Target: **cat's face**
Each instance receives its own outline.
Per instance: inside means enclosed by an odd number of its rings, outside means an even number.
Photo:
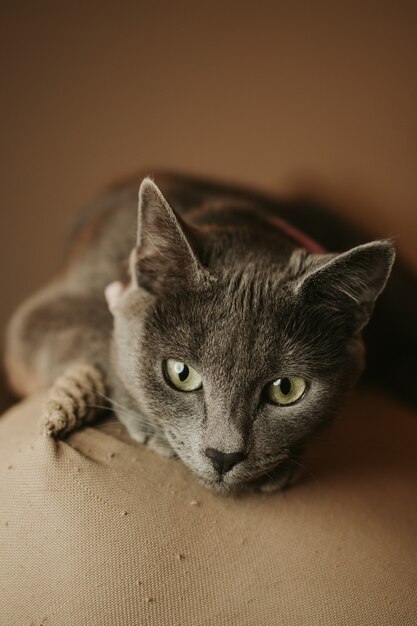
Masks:
[[[361,363],[361,345],[358,339],[346,340],[338,329],[320,319],[320,312],[312,312],[295,303],[293,298],[282,289],[275,293],[266,293],[248,308],[240,307],[246,292],[232,290],[225,285],[217,285],[201,292],[184,291],[161,301],[143,302],[149,298],[135,288],[125,295],[117,317],[116,330],[119,375],[132,398],[136,399],[139,413],[158,425],[172,448],[185,463],[209,486],[232,489],[266,474],[283,461],[322,424],[332,417],[357,376]],[[220,473],[206,452],[210,448],[227,454],[241,452],[246,457],[224,473]],[[120,414],[134,436],[143,428],[142,419],[128,419]],[[285,397],[286,385],[295,387]],[[273,383],[280,380],[274,397]],[[303,380],[299,389],[294,381]]]
[[[119,416],[134,437],[155,426],[156,431],[207,486],[224,491],[235,490],[264,476],[283,463],[323,425],[333,417],[362,369],[363,353],[359,330],[369,309],[369,296],[361,308],[351,295],[328,297],[327,291],[335,287],[337,271],[343,272],[343,290],[354,286],[365,293],[364,272],[357,281],[364,260],[343,259],[339,269],[331,256],[322,259],[296,252],[289,263],[274,272],[274,277],[255,260],[238,268],[227,268],[213,276],[183,257],[184,249],[177,250],[174,236],[163,234],[164,252],[174,251],[168,261],[160,252],[161,242],[158,238],[166,226],[162,220],[145,223],[142,209],[142,228],[152,233],[152,250],[142,240],[132,264],[133,278],[131,285],[114,296],[111,307],[115,317],[114,366],[124,393],[120,396],[129,406],[129,415],[120,410]],[[355,265],[356,281],[346,279],[346,263]],[[188,264],[189,277],[179,276],[178,269]],[[331,268],[331,280],[325,276],[327,263]],[[151,228],[156,225],[159,235]]]

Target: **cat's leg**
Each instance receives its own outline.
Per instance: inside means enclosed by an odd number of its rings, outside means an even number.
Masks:
[[[51,381],[49,376],[45,376],[41,362],[49,360],[44,358],[42,343],[43,329],[37,329],[37,311],[39,306],[42,315],[43,304],[47,302],[46,292],[44,298],[42,292],[38,292],[23,303],[14,313],[6,329],[4,363],[4,368],[8,384],[12,391],[19,397],[27,396],[41,389],[46,388]]]
[[[104,364],[107,359],[109,339],[112,326],[112,319],[108,311],[103,294],[92,294],[74,290],[63,281],[49,286],[34,295],[19,308],[11,319],[6,335],[5,366],[11,387],[19,395],[27,395],[40,389],[48,387],[73,363],[80,362]]]
[[[26,395],[41,389],[49,389],[48,397],[41,423],[43,432],[53,436],[63,435],[84,423],[92,420],[99,408],[107,405],[105,371],[107,360],[108,341],[111,322],[103,297],[73,291],[63,282],[50,286],[36,294],[20,307],[10,322],[6,342],[6,370],[11,386],[18,395]]]
[[[42,415],[40,424],[42,432],[53,437],[61,437],[74,430],[94,420],[100,407],[106,407],[106,387],[103,373],[94,365],[86,363],[73,363],[53,384],[48,392],[48,398]]]

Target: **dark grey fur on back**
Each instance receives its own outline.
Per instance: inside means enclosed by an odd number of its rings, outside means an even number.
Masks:
[[[7,365],[13,385],[21,391],[29,391],[24,380],[32,380],[31,388],[48,384],[72,362],[90,361],[105,371],[117,415],[132,436],[164,454],[179,456],[207,486],[226,492],[253,485],[264,489],[280,487],[292,480],[299,456],[308,440],[335,416],[362,370],[364,359],[362,332],[372,313],[374,303],[386,284],[395,255],[391,241],[365,243],[339,254],[311,254],[270,222],[273,215],[281,212],[279,203],[261,201],[241,191],[161,177],[161,185],[170,204],[151,180],[142,181],[137,213],[137,183],[116,189],[98,202],[78,226],[74,252],[66,274],[22,307],[10,325]],[[284,407],[269,403],[265,396],[265,386],[288,375],[305,379],[308,388],[298,402]],[[167,383],[164,365],[169,358],[191,365],[202,378],[202,387],[192,392],[179,391]],[[225,455],[240,453],[242,458],[228,472],[219,472],[206,450],[216,450]],[[114,286],[108,292],[110,314],[103,293],[109,282]]]

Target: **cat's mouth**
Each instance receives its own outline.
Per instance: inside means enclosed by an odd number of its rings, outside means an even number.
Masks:
[[[169,435],[173,434],[169,432],[165,434],[169,442],[176,454],[192,471],[201,484],[210,490],[220,494],[228,494],[241,492],[255,485],[268,477],[270,472],[278,471],[288,458],[288,450],[282,450],[280,454],[271,458],[265,463],[266,458],[262,461],[251,458],[245,460],[230,471],[223,474],[215,472],[205,467],[205,463],[202,464],[200,458],[194,458],[184,450],[184,442],[174,439]]]
[[[214,479],[205,477],[201,475],[197,475],[199,481],[203,486],[216,493],[225,495],[242,490],[244,483],[236,482],[231,482],[227,480],[222,476]]]
[[[235,474],[231,473],[215,476],[207,476],[195,471],[194,472],[201,483],[207,488],[217,493],[226,495],[233,493],[237,494],[261,484],[266,479],[271,476],[270,472],[278,472],[280,468],[285,466],[285,459],[282,459],[275,464],[273,468],[269,466],[250,473],[248,472],[243,475],[240,472]]]

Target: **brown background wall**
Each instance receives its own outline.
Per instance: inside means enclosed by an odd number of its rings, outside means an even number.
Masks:
[[[284,192],[309,189],[384,235],[399,235],[399,248],[417,266],[417,219],[416,210],[417,12],[415,2],[336,2],[332,1],[262,2],[151,2],[19,3],[9,0],[1,2],[1,88],[0,282],[1,288],[0,329],[16,303],[56,272],[69,223],[80,206],[110,180],[140,168],[161,166],[226,178]]]

